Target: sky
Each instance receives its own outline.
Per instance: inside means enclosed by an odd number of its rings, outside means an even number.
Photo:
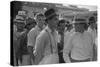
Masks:
[[[97,6],[92,6],[88,5],[90,6],[84,5],[74,5],[77,6],[79,8],[85,8],[90,10],[88,11],[96,11],[97,10]],[[62,4],[65,6],[70,6],[67,4]]]
[[[77,7],[82,8],[86,8],[90,10],[91,11],[96,11],[97,9],[97,7],[95,6],[80,6],[80,5]]]

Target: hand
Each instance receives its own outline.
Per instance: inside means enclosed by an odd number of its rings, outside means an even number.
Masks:
[[[35,57],[34,54],[31,54],[31,58],[34,60]]]

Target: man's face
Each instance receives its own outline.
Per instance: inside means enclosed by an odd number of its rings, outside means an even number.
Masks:
[[[17,23],[18,30],[19,29],[23,29],[25,25],[24,23]]]
[[[60,26],[58,26],[59,30],[63,32],[65,28],[65,23],[60,23]]]
[[[44,25],[45,21],[45,17],[43,16],[38,16],[36,21],[38,22],[38,25],[42,27]]]
[[[84,32],[84,24],[79,23],[75,23],[75,31],[78,32]]]
[[[34,26],[35,28],[35,23],[31,23],[27,25],[29,30],[33,28]]]
[[[57,28],[57,25],[59,21],[58,18],[58,16],[55,16],[52,20],[51,18],[51,22],[49,23],[53,28]]]
[[[91,29],[95,29],[96,27],[96,23],[92,23],[90,26]]]

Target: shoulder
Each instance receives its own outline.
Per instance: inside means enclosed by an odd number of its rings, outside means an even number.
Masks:
[[[76,32],[74,32],[69,35],[73,38],[74,38],[78,36],[78,33]]]
[[[92,38],[92,34],[91,33],[86,31],[85,34],[85,36],[90,37]]]
[[[94,40],[94,38],[91,33],[87,32],[85,32],[85,35],[86,39],[90,41],[91,42],[95,41]]]
[[[73,32],[75,33],[70,33],[72,34],[68,35],[69,37],[70,42],[71,41],[76,40],[79,36],[80,35],[76,32]]]
[[[35,29],[37,28],[33,28],[29,31],[28,35],[35,35],[37,30]]]
[[[37,37],[37,39],[45,40],[48,39],[48,35],[46,31],[44,30],[43,29]]]
[[[31,32],[35,32],[37,30],[35,26],[34,29],[33,27],[30,31],[31,34]]]

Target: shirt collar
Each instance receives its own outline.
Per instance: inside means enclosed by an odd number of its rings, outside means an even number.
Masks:
[[[52,32],[50,28],[47,26],[46,29],[50,34]]]
[[[40,27],[38,26],[36,26],[36,29],[40,31],[41,31]]]

